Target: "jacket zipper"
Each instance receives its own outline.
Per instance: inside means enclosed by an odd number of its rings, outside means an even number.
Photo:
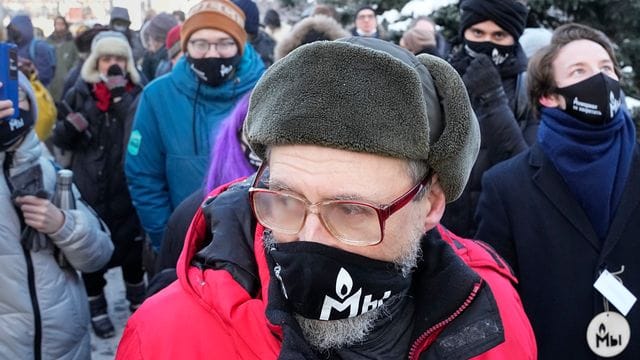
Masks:
[[[482,284],[482,280],[475,284],[470,294],[460,307],[450,315],[450,316],[429,328],[421,335],[418,338],[411,347],[408,358],[411,360],[417,360],[420,354],[430,346],[444,328],[447,325],[455,319],[470,305],[477,295]]]
[[[277,265],[274,268],[274,273],[281,286],[281,289],[285,298],[288,299],[288,295],[281,276],[280,274],[281,270],[281,266],[279,264],[275,264]]]
[[[42,330],[41,317],[35,284],[35,277],[33,263],[29,250],[23,248],[23,253],[24,251],[27,267],[28,283],[30,296],[33,309],[35,334],[34,335],[34,360],[41,360],[42,358],[41,350],[42,336]]]

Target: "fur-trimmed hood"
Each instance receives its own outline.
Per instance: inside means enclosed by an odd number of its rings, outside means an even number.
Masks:
[[[103,31],[96,35],[92,42],[90,55],[84,63],[81,70],[81,76],[84,81],[93,84],[101,82],[102,80],[98,71],[98,60],[101,56],[108,55],[115,55],[127,58],[126,73],[134,84],[140,85],[140,75],[135,67],[135,63],[131,48],[126,37],[121,33],[114,31]]]
[[[321,14],[318,14],[304,19],[297,23],[292,29],[276,46],[274,52],[276,61],[282,58],[298,47],[310,42],[320,40],[334,40],[350,36],[348,32],[342,28],[340,24],[334,19]]]

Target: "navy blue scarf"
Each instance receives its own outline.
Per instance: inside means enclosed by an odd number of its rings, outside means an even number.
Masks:
[[[543,108],[541,112],[541,121],[538,132],[538,141],[543,151],[552,162],[587,215],[601,241],[605,239],[617,207],[620,201],[630,168],[635,142],[635,126],[625,106],[621,106],[619,111],[609,124],[598,126],[587,124],[576,119],[561,110],[553,108]]]

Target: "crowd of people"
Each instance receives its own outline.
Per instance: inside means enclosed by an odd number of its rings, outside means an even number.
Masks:
[[[601,30],[570,22],[551,31],[533,28],[526,4],[520,0],[461,0],[458,39],[446,39],[430,17],[417,16],[395,45],[378,21],[377,7],[364,4],[356,10],[350,26],[341,25],[336,8],[321,4],[297,23],[288,25],[274,8],[261,15],[253,0],[201,0],[187,12],[157,13],[134,32],[127,8],[113,7],[108,25],[79,26],[73,35],[64,16],[54,18],[54,31],[47,39],[37,36],[28,14],[15,14],[0,35],[0,42],[16,44],[18,102],[0,98],[0,159],[2,163],[0,245],[4,275],[0,281],[0,355],[13,358],[89,359],[89,331],[104,339],[116,336],[104,290],[106,271],[120,266],[131,316],[119,344],[117,359],[230,358],[282,359],[473,359],[640,358],[640,312],[634,298],[640,294],[640,266],[632,258],[640,249],[640,160],[634,123],[626,106],[614,46]],[[57,170],[72,169],[76,209],[66,209],[54,201]]]

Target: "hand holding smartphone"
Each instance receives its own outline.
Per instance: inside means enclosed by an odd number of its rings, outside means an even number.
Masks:
[[[19,111],[18,107],[19,103],[18,92],[18,60],[17,47],[15,44],[3,42],[5,43],[0,43],[0,82],[3,84],[0,87],[0,100],[11,100],[14,111],[13,115],[9,116],[8,118],[17,118],[19,115]]]

